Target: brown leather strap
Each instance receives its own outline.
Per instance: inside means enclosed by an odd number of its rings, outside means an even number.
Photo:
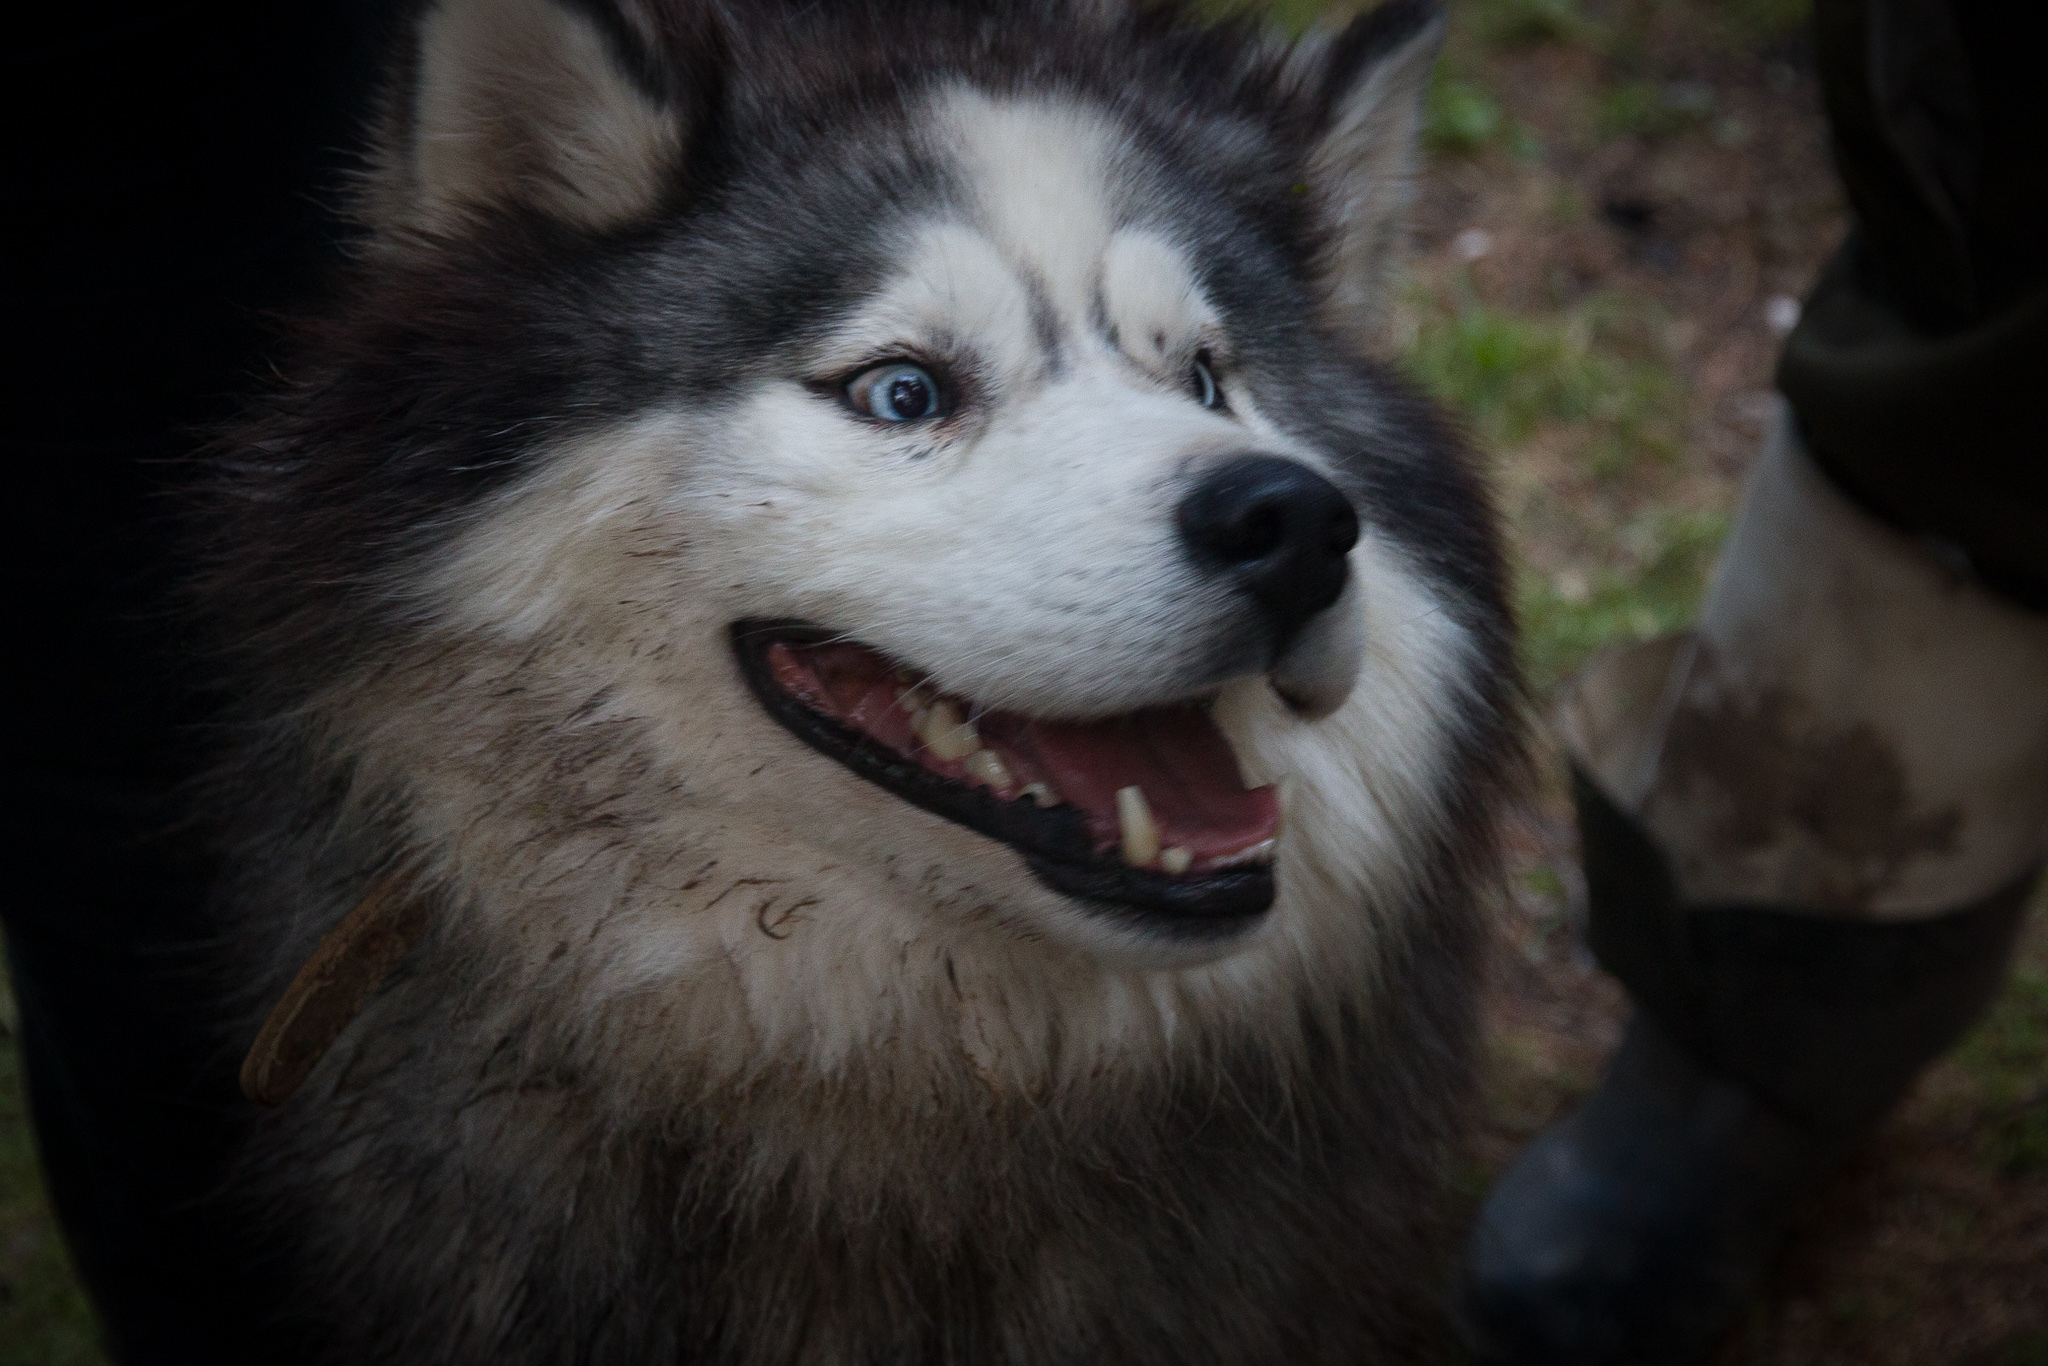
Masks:
[[[398,962],[420,937],[428,921],[425,900],[414,894],[410,876],[402,872],[385,878],[321,941],[268,1016],[246,1056],[240,1074],[241,1091],[252,1101],[269,1107],[283,1104],[298,1088]]]

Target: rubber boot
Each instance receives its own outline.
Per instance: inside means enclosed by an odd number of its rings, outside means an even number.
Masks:
[[[1595,957],[1626,986],[1637,1007],[1622,1046],[1592,1098],[1532,1144],[1486,1199],[1468,1247],[1459,1326],[1481,1366],[1687,1366],[1709,1355],[1761,1278],[1797,1199],[1876,1127],[1921,1071],[1978,1017],[1999,988],[2036,872],[2048,785],[2048,625],[1954,579],[1932,556],[1845,505],[1786,432],[1760,462],[1701,620],[1700,634],[1631,647],[1598,660],[1566,697],[1557,729],[1572,760]]]
[[[1757,1286],[1796,1200],[1873,1129],[1925,1066],[1958,1038],[1997,992],[2033,878],[2031,872],[1980,903],[1937,917],[1887,925],[1755,907],[1681,906],[1663,852],[1580,771],[1576,774],[1596,956],[1628,985],[1639,1009],[1594,1096],[1532,1144],[1487,1198],[1468,1248],[1461,1323],[1476,1359],[1487,1366],[1680,1366],[1705,1359]]]

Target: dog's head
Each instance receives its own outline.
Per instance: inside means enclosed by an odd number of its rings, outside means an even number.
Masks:
[[[1422,93],[1442,24],[1427,4],[1394,0],[1340,33],[1291,44],[1112,2],[606,6],[597,0],[443,0],[424,15],[367,183],[363,277],[297,420],[327,435],[292,480],[327,511],[328,581],[355,585],[411,665],[350,674],[346,748],[411,794],[414,831],[478,885],[581,886],[663,902],[619,956],[645,982],[719,956],[781,955],[783,990],[820,997],[879,990],[913,957],[960,985],[973,963],[1012,980],[1032,954],[1051,972],[1235,972],[1247,960],[1357,978],[1383,920],[1413,900],[1498,747],[1504,629],[1488,511],[1429,409],[1367,358],[1407,195]]]

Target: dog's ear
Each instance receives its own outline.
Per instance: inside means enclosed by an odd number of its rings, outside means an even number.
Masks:
[[[1365,350],[1377,339],[1392,273],[1404,244],[1426,92],[1446,26],[1444,13],[1430,0],[1388,0],[1328,40],[1317,40],[1301,54],[1311,60],[1309,92],[1316,110],[1306,184],[1323,232],[1322,256],[1317,262],[1324,322],[1354,345]]]
[[[705,95],[674,69],[682,45],[709,35],[679,32],[671,16],[642,11],[628,0],[436,0],[421,15],[385,124],[366,195],[366,215],[379,230],[441,234],[456,230],[482,210],[520,204],[587,228],[612,228],[646,214],[662,198],[681,163],[692,117]]]

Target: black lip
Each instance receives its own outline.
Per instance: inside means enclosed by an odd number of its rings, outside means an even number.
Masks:
[[[732,624],[730,634],[743,677],[765,710],[800,740],[909,803],[1015,848],[1043,885],[1149,931],[1183,939],[1221,939],[1242,931],[1270,908],[1277,888],[1271,866],[1259,866],[1181,878],[1126,866],[1117,858],[1095,852],[1081,809],[1067,804],[1044,809],[1027,799],[1003,802],[982,789],[944,779],[839,721],[811,709],[773,685],[765,658],[773,643],[813,644],[837,637],[805,622],[746,620]]]

